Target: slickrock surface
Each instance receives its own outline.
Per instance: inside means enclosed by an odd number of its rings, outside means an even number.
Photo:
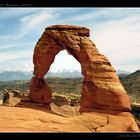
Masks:
[[[32,109],[28,108],[8,107],[0,106],[0,113],[1,111],[0,120],[0,132],[137,132],[139,131],[135,122],[132,116],[129,112],[115,112],[111,114],[104,111],[99,110],[95,110],[92,112],[88,113],[82,113],[82,115],[73,115],[69,113],[69,114],[65,115],[67,106],[64,107],[59,114],[53,111],[53,110],[57,110],[57,112],[59,112],[52,104],[52,111],[50,111],[46,109]],[[72,110],[69,107],[68,110]]]

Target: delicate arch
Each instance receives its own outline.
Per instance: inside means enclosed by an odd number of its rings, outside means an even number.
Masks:
[[[111,65],[109,61],[105,56],[100,54],[95,45],[89,38],[89,29],[83,27],[68,25],[56,25],[47,27],[39,40],[36,45],[34,51],[33,59],[34,67],[34,76],[31,81],[30,92],[29,96],[33,102],[36,102],[50,104],[51,102],[51,90],[44,79],[44,75],[48,72],[51,65],[54,61],[55,56],[62,50],[67,50],[69,54],[70,54],[81,64],[82,74],[84,77],[82,88],[82,94],[80,104],[81,105],[80,112],[89,111],[87,110],[99,108],[97,109],[117,110],[126,111],[130,111],[130,101],[128,96],[126,92],[121,84],[117,75],[114,69]]]

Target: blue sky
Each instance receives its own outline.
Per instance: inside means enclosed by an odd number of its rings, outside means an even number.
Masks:
[[[38,40],[46,27],[51,25],[58,24],[68,24],[84,26],[90,29],[90,38],[96,45],[100,53],[108,57],[110,61],[114,68],[117,69],[133,72],[140,68],[140,8],[82,8],[78,8],[0,8],[0,70],[13,70],[32,71],[33,69],[32,57],[35,45]],[[80,64],[75,60],[72,56],[68,55],[66,51],[62,51],[56,56],[55,60],[50,69],[50,71],[57,71],[61,69],[65,69],[70,70],[70,69],[81,70]]]

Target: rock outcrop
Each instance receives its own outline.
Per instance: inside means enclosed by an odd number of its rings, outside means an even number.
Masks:
[[[115,70],[112,66],[109,60],[104,55],[100,54],[94,43],[89,39],[90,33],[89,29],[84,27],[65,25],[55,25],[53,26],[47,27],[35,46],[33,58],[34,68],[34,76],[31,81],[30,92],[29,96],[33,102],[49,104],[51,103],[51,90],[47,84],[47,81],[45,81],[44,76],[49,70],[51,65],[54,61],[55,57],[61,50],[65,50],[77,60],[81,65],[82,74],[84,77],[80,104],[81,108],[80,107],[80,112],[85,112],[91,109],[98,109],[118,111],[130,111],[130,101],[128,96],[126,92],[120,82]]]
[[[14,90],[4,89],[3,94],[4,95],[3,102],[3,106],[13,106],[13,107],[18,103],[20,102],[20,97],[22,97],[20,91],[15,89]]]
[[[0,92],[0,105],[3,105],[4,96],[3,92]]]

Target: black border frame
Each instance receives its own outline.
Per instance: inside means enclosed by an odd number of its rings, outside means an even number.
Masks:
[[[0,0],[0,8],[6,8],[18,7],[22,8],[27,7],[25,8],[32,7],[74,7],[109,7],[113,8],[116,7],[139,7],[140,9],[140,0],[79,0],[75,1],[69,0]],[[38,132],[32,133],[26,133],[16,132],[12,133],[8,132],[10,133],[0,133],[0,139],[13,139],[17,138],[18,140],[23,139],[41,139],[43,136],[43,138],[54,139],[54,138],[62,140],[67,138],[78,139],[90,140],[94,138],[100,138],[104,139],[113,138],[113,139],[117,138],[126,138],[124,139],[132,138],[136,139],[136,138],[140,139],[140,133],[36,133]]]

